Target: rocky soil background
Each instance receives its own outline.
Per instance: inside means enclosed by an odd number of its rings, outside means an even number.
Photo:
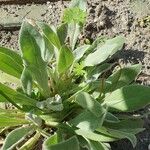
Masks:
[[[117,35],[123,35],[126,39],[126,43],[124,48],[119,55],[115,58],[123,65],[139,63],[143,65],[142,71],[137,81],[142,84],[150,86],[150,0],[137,0],[134,2],[130,0],[88,0],[88,16],[86,25],[83,33],[82,38],[86,38],[90,40],[94,40],[99,36],[113,37]],[[68,1],[58,0],[52,1],[40,0],[35,3],[28,2],[30,3],[25,4],[25,1],[21,0],[22,4],[18,4],[20,1],[11,0],[8,2],[10,0],[0,0],[0,45],[11,48],[11,49],[18,50],[18,42],[17,44],[18,37],[18,33],[23,17],[30,17],[47,22],[47,23],[57,25],[60,21],[62,14],[63,9],[68,6]],[[137,147],[133,149],[130,143],[125,140],[112,144],[113,150],[150,150],[150,116],[144,116],[146,130],[138,135],[138,142]],[[148,107],[135,114],[141,115],[146,112],[150,112],[150,107]]]

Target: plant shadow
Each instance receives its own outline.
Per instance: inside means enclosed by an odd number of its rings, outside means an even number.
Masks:
[[[143,59],[144,61],[145,56],[147,53],[142,51],[129,49],[123,49],[120,53],[119,52],[117,57],[122,61],[120,62],[123,62],[125,64],[131,63],[132,64],[140,63],[143,64]]]

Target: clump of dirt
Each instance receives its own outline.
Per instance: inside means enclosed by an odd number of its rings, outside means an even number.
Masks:
[[[68,1],[51,1],[53,2],[48,1],[47,3],[39,4],[30,3],[25,5],[26,4],[20,4],[22,5],[17,4],[5,5],[4,4],[0,5],[0,10],[2,10],[6,17],[10,18],[12,19],[8,21],[7,20],[5,25],[0,24],[0,45],[3,46],[8,47],[12,49],[18,49],[18,36],[21,23],[24,18],[25,17],[30,18],[30,16],[35,17],[32,19],[37,19],[41,21],[43,21],[49,24],[51,24],[55,26],[59,24],[60,20],[61,20],[62,12],[68,5],[69,4]],[[42,9],[43,10],[38,10],[38,9]],[[8,18],[4,18],[5,20]],[[8,16],[10,15],[11,17]],[[4,20],[3,22],[5,22]],[[3,27],[4,25],[4,29]],[[37,18],[38,17],[40,18]]]
[[[18,42],[17,44],[18,38],[18,33],[20,32],[16,31],[0,31],[0,46],[8,47],[9,48],[14,50],[18,50]]]

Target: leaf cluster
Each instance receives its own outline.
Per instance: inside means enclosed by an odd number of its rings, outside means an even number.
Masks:
[[[109,141],[111,142],[126,138],[130,140],[134,148],[137,141],[135,135],[143,130],[143,123],[142,119],[130,115],[126,115],[126,112],[133,112],[149,104],[150,100],[150,88],[145,86],[135,84],[134,82],[141,69],[141,65],[137,64],[123,68],[116,63],[110,63],[110,59],[123,47],[125,40],[122,36],[118,36],[111,39],[104,40],[100,37],[91,44],[78,45],[78,37],[81,33],[85,19],[86,0],[73,0],[69,8],[65,11],[62,24],[56,28],[45,23],[29,19],[23,21],[19,36],[20,53],[17,53],[7,48],[0,47],[0,103],[10,102],[15,108],[13,109],[0,109],[0,134],[3,135],[8,129],[11,131],[7,136],[3,145],[2,150],[10,150],[16,148],[20,150],[32,149],[39,139],[44,138],[43,147],[44,150],[106,150],[110,149]],[[5,84],[7,82],[12,82],[16,85],[15,89]],[[117,65],[120,69],[114,69]]]

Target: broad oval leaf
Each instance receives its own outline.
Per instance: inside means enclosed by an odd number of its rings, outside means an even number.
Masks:
[[[139,85],[129,85],[131,86],[126,86],[120,89],[118,89],[111,93],[108,93],[105,98],[105,102],[111,110],[115,111],[119,111],[128,112],[138,110],[138,109],[143,107],[149,104],[150,102],[150,88],[145,86]]]
[[[66,46],[64,44],[60,50],[58,61],[57,65],[58,71],[60,74],[61,74],[67,71],[67,70],[72,64],[74,60],[74,58],[73,54],[70,49]]]
[[[44,48],[45,50],[45,44],[43,39],[39,32],[37,30],[35,26],[31,25],[29,21],[24,21],[21,28],[19,39],[20,47],[22,52],[22,56],[24,60],[24,63],[26,67],[31,74],[33,78],[38,84],[42,93],[45,97],[48,97],[49,95],[48,79],[47,70],[47,65],[42,58],[41,54],[43,50]]]
[[[89,110],[91,112],[96,116],[98,117],[102,116],[105,112],[105,109],[101,106],[99,102],[92,98],[88,93],[84,92],[80,92],[76,97],[76,98],[75,102],[85,109]]]
[[[83,130],[92,131],[93,131],[97,128],[101,126],[103,122],[103,117],[97,117],[92,113],[91,112],[86,110],[85,112],[84,110],[84,112],[80,114],[76,117],[68,122],[70,123],[70,124],[75,126]]]
[[[130,67],[125,67],[121,69],[120,69],[114,73],[109,77],[107,78],[106,82],[110,84],[106,84],[105,91],[106,92],[112,91],[114,90],[122,87],[129,84],[134,81],[138,74],[140,73],[142,66],[141,64],[135,64],[137,65],[128,66]]]
[[[101,45],[96,48],[96,51],[90,54],[85,58],[84,63],[85,66],[93,66],[97,65],[101,63],[114,54],[123,47],[124,43],[124,38],[120,36],[116,37],[112,39],[107,40],[101,47]]]
[[[4,142],[4,144],[2,148],[2,150],[4,150],[13,149],[16,145],[17,144],[23,140],[24,140],[25,137],[32,131],[34,130],[30,127],[20,127],[22,128],[18,128],[9,133],[6,138]]]
[[[60,50],[61,46],[61,44],[59,40],[59,37],[57,35],[49,25],[45,23],[41,22],[36,22],[38,26],[41,30],[43,32],[43,36],[44,34],[45,36],[48,40],[50,42],[59,50]]]
[[[74,56],[76,61],[80,60],[83,56],[85,52],[89,49],[90,45],[83,45],[79,47],[73,51]]]

